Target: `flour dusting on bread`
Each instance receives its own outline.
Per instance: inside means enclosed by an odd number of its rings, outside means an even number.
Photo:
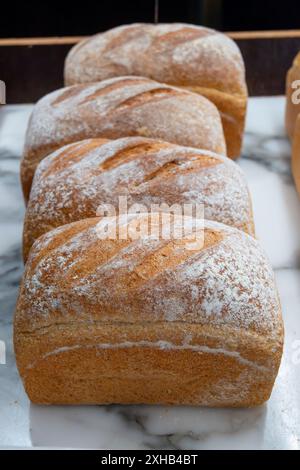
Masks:
[[[55,91],[41,99],[35,106],[28,127],[21,169],[21,177],[25,196],[28,197],[32,180],[37,164],[48,154],[65,144],[92,137],[114,139],[126,136],[140,136],[158,138],[166,141],[213,151],[225,154],[226,148],[221,120],[218,111],[214,105],[204,97],[141,77],[118,77],[94,84],[78,85]]]
[[[117,322],[126,317],[126,322],[143,321],[175,321],[217,325],[229,325],[236,328],[249,329],[261,334],[276,332],[280,312],[277,293],[274,289],[274,277],[270,266],[257,241],[240,231],[215,222],[205,221],[205,246],[195,252],[187,250],[184,242],[149,238],[133,240],[98,240],[97,235],[97,224],[100,219],[90,219],[71,224],[52,231],[36,242],[28,262],[28,272],[24,279],[25,299],[31,306],[28,312],[32,328],[38,324],[47,324],[54,309],[64,313],[71,318],[74,314],[80,319]],[[64,321],[63,316],[58,315],[57,322]],[[141,214],[137,218],[147,217]]]
[[[67,84],[91,82],[101,80],[120,75],[138,75],[151,76],[155,80],[176,85],[213,87],[217,84],[224,92],[245,93],[245,76],[244,66],[240,51],[234,42],[227,36],[214,30],[200,26],[178,23],[176,24],[135,24],[118,27],[106,32],[98,34],[80,43],[71,50],[67,58],[65,68],[65,77]]]
[[[36,238],[52,228],[81,219],[95,216],[100,205],[111,204],[118,213],[119,196],[126,197],[128,208],[137,202],[150,210],[151,205],[164,203],[170,206],[177,204],[184,208],[184,204],[198,205],[204,204],[205,218],[221,222],[244,230],[253,235],[253,227],[251,202],[245,178],[239,167],[227,158],[208,151],[195,149],[139,137],[128,137],[108,142],[104,140],[98,143],[92,139],[68,145],[57,151],[43,160],[37,169],[25,218],[24,233],[24,254],[26,258],[30,247]]]

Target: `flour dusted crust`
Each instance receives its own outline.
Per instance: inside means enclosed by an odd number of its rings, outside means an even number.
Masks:
[[[243,173],[237,165],[227,158],[210,152],[140,137],[127,137],[112,141],[90,139],[67,145],[45,158],[37,168],[25,217],[23,243],[25,260],[29,250],[36,238],[53,228],[88,217],[95,217],[100,204],[112,204],[117,212],[120,196],[126,196],[128,207],[136,203],[142,204],[150,210],[151,204],[183,205],[188,204],[203,204],[205,218],[232,225],[254,235],[254,228],[250,196]]]
[[[27,263],[15,314],[14,337],[17,364],[27,392],[32,401],[38,403],[74,404],[95,403],[141,403],[188,404],[214,406],[251,406],[260,404],[269,398],[278,369],[282,353],[283,333],[280,305],[271,267],[257,241],[243,232],[215,222],[204,221],[204,245],[190,250],[189,240],[167,240],[150,237],[134,239],[100,240],[99,235],[100,218],[84,220],[60,227],[42,236],[35,242]],[[118,227],[144,221],[146,214],[118,219]],[[202,221],[197,220],[199,231]]]
[[[227,143],[228,155],[235,158],[240,154],[247,103],[247,92],[244,63],[239,49],[235,43],[226,35],[211,29],[195,25],[178,23],[172,24],[142,24],[138,23],[118,27],[91,37],[73,47],[67,57],[65,64],[65,81],[67,85],[92,82],[122,75],[141,75],[172,85],[186,88],[205,96],[215,103],[221,114]]]
[[[21,165],[21,177],[25,199],[28,199],[33,176],[36,166],[48,154],[65,144],[92,137],[113,139],[128,136],[141,136],[157,138],[170,142],[210,150],[219,153],[226,153],[226,148],[220,116],[216,107],[207,99],[184,90],[161,84],[146,78],[145,77],[119,77],[92,84],[76,85],[58,90],[43,97],[35,106],[28,126],[23,157]]]

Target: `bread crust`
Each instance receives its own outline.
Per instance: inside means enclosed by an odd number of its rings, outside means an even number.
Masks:
[[[114,139],[126,136],[140,136],[158,138],[166,141],[209,150],[226,155],[226,146],[220,116],[216,107],[210,101],[203,97],[187,91],[156,82],[147,78],[131,77],[119,77],[92,84],[76,85],[58,90],[47,95],[36,104],[29,122],[21,167],[21,178],[25,200],[28,200],[33,176],[37,165],[46,155],[66,144],[88,138],[103,138]]]
[[[293,138],[292,147],[292,173],[295,185],[296,188],[299,195],[300,195],[300,116],[298,113],[298,116],[296,120]]]
[[[293,62],[292,66],[289,70],[287,74],[286,81],[286,107],[285,120],[286,130],[288,135],[291,140],[293,139],[296,121],[298,115],[300,111],[300,104],[296,104],[292,102],[292,96],[295,90],[292,85],[295,80],[300,80],[300,53],[298,53]]]
[[[56,229],[39,238],[31,251],[22,282],[14,322],[14,340],[17,363],[26,391],[33,402],[46,404],[138,403],[187,404],[213,406],[255,406],[267,400],[271,392],[281,359],[283,340],[283,330],[280,305],[271,267],[255,239],[236,229],[210,221],[205,222],[204,245],[193,250],[187,249],[186,241],[172,239],[102,240],[97,236],[98,218],[82,220]],[[142,214],[137,217],[140,222],[146,216]]]
[[[126,196],[126,201],[129,209],[134,204],[141,204],[149,210],[153,204],[178,204],[183,208],[185,204],[193,204],[194,211],[197,204],[203,204],[205,218],[237,227],[254,236],[254,226],[251,199],[245,178],[240,168],[228,158],[210,152],[140,137],[127,137],[113,141],[102,139],[90,139],[67,145],[45,158],[37,168],[25,217],[23,235],[23,251],[25,260],[34,241],[40,236],[53,228],[88,217],[96,217],[99,205],[111,204],[118,213],[119,196]]]
[[[137,23],[117,27],[84,40],[72,48],[66,59],[65,66],[65,83],[69,85],[92,82],[122,75],[135,75],[146,76],[161,82],[191,90],[209,98],[218,108],[222,118],[229,156],[235,158],[240,155],[247,103],[247,89],[245,77],[245,68],[241,54],[235,42],[226,35],[211,29],[189,24],[149,24]]]

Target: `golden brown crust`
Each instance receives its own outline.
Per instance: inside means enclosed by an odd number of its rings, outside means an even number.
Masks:
[[[167,204],[168,206],[190,204],[196,209],[196,204],[203,204],[205,217],[243,230],[254,236],[254,226],[251,201],[244,175],[238,166],[227,158],[213,153],[139,137],[129,137],[112,141],[100,139],[89,139],[65,146],[43,160],[37,168],[25,217],[23,237],[23,251],[25,261],[35,239],[55,227],[96,215],[98,206],[105,204],[112,204],[117,214],[120,196],[126,196],[126,201],[129,209],[135,203],[141,204],[150,210],[152,204]]]
[[[292,98],[293,93],[299,88],[299,86],[293,87],[293,82],[298,80],[300,84],[300,53],[298,53],[294,60],[291,68],[289,69],[286,80],[286,108],[285,121],[287,133],[292,142],[292,172],[296,188],[300,195],[300,120],[299,116],[300,110],[300,104],[293,103]],[[297,94],[297,98],[299,99],[299,94]]]
[[[292,141],[293,138],[295,127],[297,117],[300,111],[300,104],[296,104],[292,102],[292,96],[296,89],[291,86],[295,80],[300,80],[300,53],[298,53],[293,62],[292,66],[289,70],[287,74],[286,81],[286,111],[285,118],[286,130],[289,137]]]
[[[115,325],[71,325],[47,329],[35,334],[23,332],[15,336],[15,347],[19,354],[19,366],[28,396],[34,403],[47,404],[109,404],[113,403],[132,404],[180,404],[229,407],[256,406],[268,400],[281,356],[281,348],[275,351],[270,361],[270,345],[264,343],[258,338],[245,334],[244,342],[237,336],[241,333],[225,329],[212,331],[199,325],[175,323],[149,323],[151,324]],[[195,343],[201,345],[201,354],[193,345],[182,347],[187,335],[192,335]],[[236,359],[236,351],[242,349],[245,355],[244,362]],[[25,366],[35,357],[29,369]],[[114,343],[120,346],[111,347],[112,338]],[[42,343],[41,335],[48,339]],[[127,338],[134,344],[129,344]]]
[[[240,96],[226,94],[213,89],[197,87],[184,87],[190,90],[204,96],[214,103],[220,112],[227,148],[227,152],[228,156],[234,159],[239,156],[241,152],[247,107],[247,98]]]
[[[190,251],[187,240],[123,239],[99,240],[99,219],[86,219],[57,229],[41,237],[34,245],[27,264],[19,296],[14,323],[14,338],[17,364],[30,400],[39,403],[151,403],[196,404],[211,406],[251,406],[259,404],[269,398],[278,369],[282,352],[283,332],[280,305],[271,268],[257,242],[242,232],[215,222],[205,222],[204,244]],[[145,220],[143,214],[136,218],[121,220],[122,224]]]
[[[243,60],[237,45],[226,35],[211,29],[189,24],[181,24],[140,24],[124,25],[96,35],[74,46],[68,55],[65,64],[65,83],[69,85],[92,82],[122,75],[136,75],[147,76],[161,82],[192,90],[212,100],[221,112],[229,156],[235,158],[240,155],[246,110],[247,100],[247,90]]]
[[[75,86],[58,90],[44,97],[36,104],[28,126],[23,157],[21,164],[21,177],[25,199],[28,199],[35,168],[39,162],[48,154],[65,144],[93,137],[114,139],[126,136],[137,136],[152,137],[175,143],[214,151],[226,155],[226,146],[220,116],[216,107],[207,99],[184,90],[172,87],[141,77],[119,77],[98,83]]]
[[[292,145],[292,173],[297,191],[300,195],[300,116],[298,113],[298,116],[296,120],[293,140]]]

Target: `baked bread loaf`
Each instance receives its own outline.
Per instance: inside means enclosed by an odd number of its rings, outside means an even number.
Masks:
[[[28,396],[34,403],[49,404],[101,404],[116,403],[183,404],[217,406],[248,406],[259,405],[269,398],[281,359],[283,340],[283,330],[280,305],[271,268],[257,241],[240,230],[210,221],[204,221],[204,244],[191,247],[191,241],[186,238],[178,239],[147,236],[132,238],[101,239],[101,225],[104,219],[90,218],[59,227],[39,238],[31,250],[24,275],[17,304],[14,325],[14,341],[17,363]],[[131,233],[131,224],[149,223],[151,230],[153,225],[164,229],[164,221],[150,223],[146,214],[119,219],[116,227],[118,231],[125,228]],[[197,234],[203,221],[197,220]],[[109,224],[115,224],[117,218],[111,218]]]
[[[67,145],[42,160],[36,171],[26,212],[23,236],[23,249],[25,261],[35,239],[53,228],[72,222],[97,215],[97,209],[100,205],[111,204],[118,214],[119,196],[126,196],[128,208],[134,204],[141,204],[150,210],[152,204],[180,204],[181,208],[186,204],[192,204],[194,209],[196,204],[203,204],[205,218],[218,221],[236,227],[254,235],[254,228],[251,201],[245,178],[240,168],[230,159],[210,152],[140,137],[128,137],[110,141],[99,139],[90,139]]]
[[[205,96],[216,104],[219,110],[222,118],[229,156],[233,158],[240,156],[247,101],[247,90],[244,63],[238,46],[227,36],[214,30],[189,24],[132,24],[114,28],[106,32],[98,34],[81,42],[70,50],[65,63],[65,83],[69,85],[81,83],[93,82],[121,75],[139,75],[148,77],[164,83],[185,88]]]
[[[296,188],[300,196],[300,115],[298,115],[295,126],[293,139],[292,146],[292,173]]]
[[[37,164],[48,154],[65,144],[91,137],[102,137],[114,139],[121,137],[138,135],[157,138],[179,144],[211,150],[220,153],[227,153],[220,116],[216,107],[206,98],[141,77],[119,77],[94,84],[78,85],[62,89],[51,93],[40,100],[35,107],[29,123],[26,139],[23,159],[21,165],[21,177],[25,199],[28,199],[33,176]]]
[[[296,93],[296,97],[300,102],[300,93],[296,90],[299,90],[300,78],[300,51],[295,58],[291,67],[288,72],[286,82],[286,116],[285,114],[286,131],[292,142],[292,172],[296,188],[300,195],[300,121],[299,117],[300,109],[300,103],[298,104],[292,99],[294,93]],[[298,80],[299,84],[295,87],[293,83]]]
[[[294,130],[297,117],[300,111],[300,104],[293,103],[292,98],[293,93],[296,91],[296,88],[293,88],[293,82],[297,80],[300,81],[300,53],[298,53],[293,62],[292,66],[289,70],[287,74],[286,83],[286,113],[285,118],[286,130],[289,137],[293,139]],[[300,95],[298,92],[298,100],[300,99]]]

